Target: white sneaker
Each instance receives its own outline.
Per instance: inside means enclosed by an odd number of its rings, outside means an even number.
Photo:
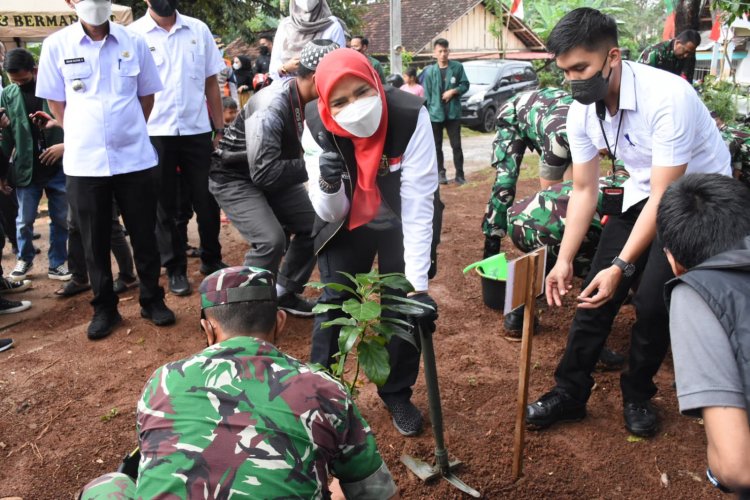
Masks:
[[[55,268],[48,268],[48,278],[50,279],[62,281],[67,281],[72,278],[72,274],[63,263]]]
[[[20,281],[14,281],[0,276],[0,294],[16,293],[24,291],[28,289],[31,285],[31,281],[27,279]]]

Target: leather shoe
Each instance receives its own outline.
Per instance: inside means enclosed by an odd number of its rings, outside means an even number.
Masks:
[[[601,352],[595,369],[602,371],[613,371],[622,369],[625,363],[625,356],[615,351],[609,349],[605,347]]]
[[[523,330],[524,310],[524,305],[504,316],[503,325],[507,336],[513,338],[521,338]],[[535,315],[532,334],[536,334],[539,327],[539,320]]]
[[[222,261],[217,262],[209,263],[202,263],[200,267],[200,273],[207,276],[221,269],[229,267],[227,264]]]
[[[659,423],[657,413],[655,408],[649,401],[641,402],[626,401],[624,404],[623,413],[626,427],[631,434],[641,437],[651,437],[657,432]]]
[[[87,337],[91,340],[98,340],[106,337],[111,334],[115,326],[119,324],[122,320],[122,318],[117,310],[100,310],[95,312],[87,331]]]
[[[526,409],[526,423],[530,428],[539,429],[543,429],[548,427],[557,422],[579,421],[586,417],[586,405],[574,399],[566,392],[563,389],[555,388],[544,395],[534,403],[528,405]]]
[[[448,183],[448,181],[445,172],[439,172],[439,184],[443,185],[447,185]]]
[[[162,300],[156,300],[150,304],[141,308],[141,316],[158,326],[163,326],[170,325],[175,323],[175,315],[165,304]]]
[[[175,295],[180,296],[186,296],[191,294],[192,290],[190,283],[184,273],[176,273],[169,276],[169,288],[171,292]]]
[[[456,176],[455,179],[455,183],[458,185],[462,185],[466,184],[467,181],[466,181],[465,177],[461,176]]]

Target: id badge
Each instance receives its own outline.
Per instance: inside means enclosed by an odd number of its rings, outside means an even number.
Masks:
[[[608,187],[606,186],[601,188],[602,194],[602,215],[620,215],[622,211],[624,195],[624,187]]]

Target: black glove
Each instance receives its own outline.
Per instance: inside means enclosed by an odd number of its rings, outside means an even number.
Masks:
[[[414,320],[424,328],[427,333],[432,333],[436,330],[435,322],[438,318],[438,306],[432,297],[427,292],[422,292],[409,296],[408,298],[417,302],[425,306],[422,313],[413,316]]]
[[[341,184],[342,176],[345,165],[343,158],[336,152],[325,151],[319,158],[320,178],[328,185],[335,189],[334,192],[338,190]]]
[[[484,258],[487,258],[496,255],[500,253],[501,243],[501,238],[497,237],[486,237],[484,247]]]

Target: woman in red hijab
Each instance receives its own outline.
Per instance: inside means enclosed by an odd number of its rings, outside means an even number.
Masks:
[[[435,308],[420,320],[433,331],[438,308],[427,292],[433,242],[439,238],[439,230],[433,231],[435,208],[439,205],[437,164],[430,120],[422,99],[391,87],[384,88],[377,74],[364,56],[351,49],[338,49],[325,56],[319,64],[315,83],[320,98],[308,104],[306,111],[306,127],[302,139],[309,179],[309,193],[317,218],[313,233],[322,282],[349,284],[339,271],[355,274],[370,272],[377,255],[379,273],[403,272],[414,289],[410,297]],[[379,394],[391,412],[395,426],[403,435],[412,436],[422,431],[422,414],[411,402],[412,387],[418,374],[419,353],[411,344],[394,336],[387,347],[390,358],[391,370],[388,380],[379,389]],[[340,310],[316,315],[311,361],[329,365],[338,348],[339,327],[321,328],[321,324],[340,315]],[[349,296],[326,288],[321,299],[325,303],[342,303]]]

